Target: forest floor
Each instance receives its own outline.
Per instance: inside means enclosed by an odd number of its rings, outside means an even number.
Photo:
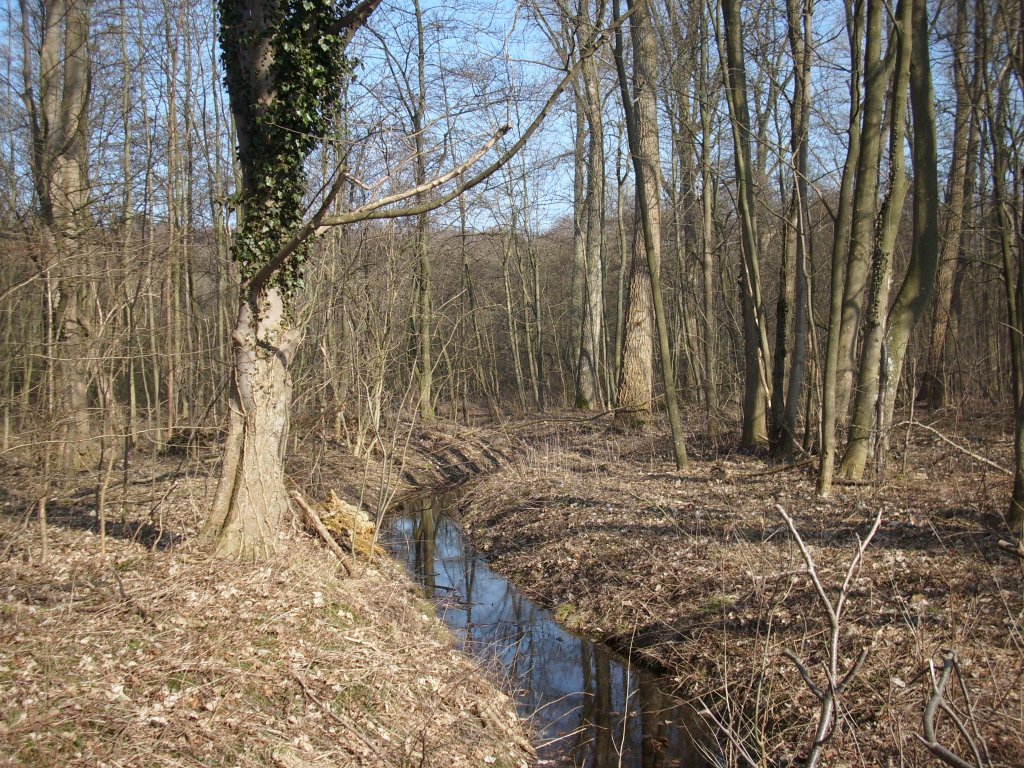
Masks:
[[[793,518],[833,601],[858,543],[881,510],[881,525],[853,578],[841,622],[840,674],[867,648],[866,661],[840,698],[837,732],[825,747],[825,765],[935,765],[917,738],[931,687],[929,663],[941,669],[944,649],[956,650],[962,681],[951,681],[946,697],[993,766],[1024,766],[1024,568],[998,548],[1010,478],[922,428],[899,432],[884,482],[839,486],[827,501],[815,498],[813,466],[786,467],[734,450],[738,435],[689,441],[691,466],[676,472],[667,433],[658,429],[627,435],[615,430],[609,418],[566,412],[470,427],[446,422],[406,429],[366,458],[356,458],[344,441],[322,440],[311,431],[289,466],[289,481],[311,498],[324,499],[331,490],[374,511],[409,492],[468,482],[462,504],[464,524],[495,567],[573,627],[627,653],[664,676],[678,695],[719,720],[725,752],[758,751],[773,765],[793,765],[808,750],[818,705],[786,650],[800,658],[819,690],[828,690],[822,673],[829,621],[777,504]],[[357,561],[353,578],[305,530],[290,529],[280,561],[257,566],[210,561],[193,541],[215,487],[216,446],[189,457],[135,458],[126,483],[118,474],[108,492],[111,524],[101,553],[93,485],[50,495],[45,557],[35,501],[43,492],[37,470],[7,459],[0,469],[0,764],[48,765],[458,766],[521,766],[533,760],[509,698],[495,689],[478,666],[453,650],[446,632],[397,565]],[[929,415],[926,422],[964,449],[1004,467],[1012,465],[1010,416],[962,419],[950,412]],[[939,740],[964,755],[969,747],[947,718],[939,718]]]
[[[280,559],[257,565],[212,561],[195,542],[215,486],[216,447],[196,457],[133,458],[129,477],[115,476],[108,493],[109,522],[104,543],[98,534],[94,478],[63,493],[50,489],[44,534],[35,501],[44,493],[39,470],[6,458],[0,465],[0,766],[275,766],[279,768],[425,766],[526,766],[534,759],[511,700],[494,686],[485,670],[454,649],[448,633],[398,565],[386,558],[356,562],[351,578],[319,542],[297,528],[286,532]],[[305,480],[309,460],[299,461],[291,474]],[[421,474],[440,480],[421,459]],[[389,476],[377,463],[373,476]]]
[[[824,765],[936,765],[920,741],[923,711],[933,692],[930,665],[941,673],[945,649],[955,651],[961,679],[951,678],[944,697],[989,765],[1024,766],[1024,565],[996,546],[1007,535],[1002,516],[1011,493],[1010,478],[964,451],[1012,467],[1012,420],[1008,414],[965,420],[951,412],[926,415],[925,422],[965,450],[959,450],[924,428],[899,429],[884,482],[837,486],[827,501],[814,495],[814,466],[784,467],[731,449],[739,435],[720,435],[718,442],[690,440],[690,467],[677,473],[667,432],[622,435],[606,420],[566,415],[504,426],[520,445],[512,460],[474,482],[462,502],[464,523],[493,566],[580,631],[600,638],[667,676],[679,697],[707,710],[718,721],[725,751],[735,758],[743,748],[766,756],[771,765],[794,765],[809,751],[819,704],[786,651],[800,660],[818,691],[829,691],[825,676],[830,620],[778,506],[792,517],[830,600],[834,603],[858,544],[880,511],[881,524],[852,579],[840,619],[839,677],[866,651],[865,662],[839,698],[837,729],[824,748]],[[972,762],[971,748],[946,715],[939,715],[937,740]]]

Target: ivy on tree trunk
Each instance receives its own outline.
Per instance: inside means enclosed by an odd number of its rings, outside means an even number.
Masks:
[[[302,286],[302,266],[308,252],[306,239],[292,245],[293,234],[304,224],[307,187],[305,163],[312,150],[327,134],[353,62],[344,55],[352,29],[369,15],[376,3],[349,8],[332,0],[221,0],[218,7],[221,21],[220,41],[228,91],[238,137],[237,153],[242,173],[237,197],[239,224],[231,253],[243,279],[237,324],[232,334],[233,361],[228,432],[218,492],[203,534],[215,542],[216,555],[257,560],[275,552],[280,522],[288,504],[283,469],[291,391],[289,365],[302,335],[292,316],[291,303]]]

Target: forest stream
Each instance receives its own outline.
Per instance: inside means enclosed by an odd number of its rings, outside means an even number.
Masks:
[[[515,698],[519,713],[532,723],[540,765],[569,765],[593,768],[682,766],[694,768],[716,765],[705,755],[717,752],[695,712],[668,694],[655,676],[630,666],[628,661],[604,646],[559,625],[554,615],[534,604],[510,582],[489,567],[484,556],[473,547],[454,518],[459,494],[453,492],[409,500],[386,521],[385,542],[395,557],[404,562],[455,637],[458,647],[497,669]]]

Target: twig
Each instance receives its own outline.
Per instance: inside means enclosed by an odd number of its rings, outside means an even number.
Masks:
[[[293,490],[291,495],[330,550],[335,555],[346,571],[347,575],[351,576],[353,572],[347,556],[313,509],[306,501],[300,492]]]
[[[776,509],[783,518],[800,551],[805,563],[807,572],[817,593],[819,600],[827,615],[830,631],[826,669],[826,686],[819,686],[813,682],[805,664],[791,651],[784,651],[784,655],[794,663],[805,683],[820,703],[817,724],[810,751],[804,763],[805,768],[814,768],[821,756],[822,748],[831,736],[837,699],[857,676],[868,654],[868,647],[862,648],[856,661],[840,678],[839,667],[839,645],[842,614],[849,592],[849,588],[863,558],[864,552],[880,526],[881,520],[881,509],[877,514],[869,531],[863,540],[858,539],[858,546],[835,601],[829,597],[817,573],[813,558],[793,520],[781,505],[775,504]]]
[[[114,566],[111,566],[111,570],[117,583],[119,594],[123,602],[132,607],[142,620],[148,624],[155,626],[156,622],[150,615],[148,611],[136,600],[127,593],[120,575]]]
[[[942,440],[966,455],[1008,476],[1013,477],[1013,472],[1007,469],[985,457],[980,455],[965,448],[944,435],[933,427],[916,421],[909,420],[909,421],[900,422],[896,427],[902,426],[915,427],[921,428],[934,434]]]
[[[379,760],[378,765],[390,766],[394,764],[384,756],[378,749],[375,743],[364,734],[356,722],[343,713],[341,713],[314,694],[305,680],[297,671],[292,670],[291,675],[300,687],[304,695],[311,701],[318,706],[321,711],[330,718],[347,729],[350,733],[361,741]]]

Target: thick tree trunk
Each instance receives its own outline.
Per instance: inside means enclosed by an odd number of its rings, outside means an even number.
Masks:
[[[634,234],[621,370],[618,385],[616,422],[631,429],[650,423],[652,411],[653,379],[653,349],[654,321],[651,297],[651,276],[644,244],[642,227],[637,226]]]
[[[227,441],[214,507],[203,531],[205,537],[215,542],[214,555],[241,560],[259,560],[277,552],[282,519],[288,508],[283,465],[288,430],[291,389],[289,366],[300,338],[299,332],[288,327],[282,296],[278,288],[271,288],[255,302],[243,301],[232,337],[234,368]]]
[[[21,2],[24,55],[22,74],[24,87],[23,100],[29,116],[32,143],[30,164],[45,241],[37,262],[46,286],[44,302],[49,399],[62,421],[64,464],[71,472],[95,467],[100,452],[90,411],[89,387],[96,369],[96,359],[95,280],[88,238],[89,220],[88,127],[91,67],[89,44],[90,29],[85,0],[46,0],[42,5],[41,39],[35,43],[29,4]],[[33,70],[32,49],[38,49],[38,71]]]

